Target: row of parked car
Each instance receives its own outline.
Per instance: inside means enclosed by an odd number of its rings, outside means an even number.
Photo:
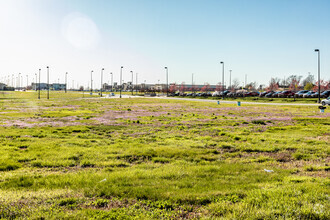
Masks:
[[[292,97],[301,98],[317,98],[318,96],[318,92],[315,92],[307,90],[303,90],[296,92],[290,91],[292,90],[276,91],[268,91],[262,92],[260,93],[256,91],[250,92],[244,91],[240,91],[232,92],[228,90],[223,91],[225,92],[215,91],[214,93],[208,92],[203,92],[187,93],[181,92],[171,93],[170,96],[182,96],[203,97],[211,97],[209,96],[218,97],[223,97],[221,96],[230,97],[257,97],[255,96],[270,98],[288,98]],[[321,92],[320,97],[322,98],[326,98],[330,96],[330,90],[326,90],[326,91]]]
[[[260,94],[259,96],[261,97],[276,98],[288,98],[292,97],[301,98],[317,98],[318,96],[318,92],[315,92],[307,90],[302,90],[297,92],[289,91],[291,90],[287,90],[283,91],[279,91],[277,92],[273,91],[269,91],[261,93]],[[326,90],[326,91],[321,92],[320,97],[322,98],[326,98],[330,96],[330,90]]]

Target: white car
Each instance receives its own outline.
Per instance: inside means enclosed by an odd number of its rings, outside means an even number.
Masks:
[[[330,105],[330,97],[326,98],[328,99],[323,99],[321,102],[322,106],[323,106],[327,105],[325,104]]]

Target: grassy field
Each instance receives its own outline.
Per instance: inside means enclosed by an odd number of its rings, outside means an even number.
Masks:
[[[175,100],[137,98],[111,99],[90,98],[87,94],[77,93],[51,93],[51,100],[46,100],[46,93],[42,93],[42,99],[38,100],[35,92],[0,93],[0,218],[9,219],[19,218],[24,219],[205,219],[330,219],[329,186],[330,114],[328,109],[322,114],[316,106],[287,106],[245,105],[240,107],[230,104],[203,103]]]

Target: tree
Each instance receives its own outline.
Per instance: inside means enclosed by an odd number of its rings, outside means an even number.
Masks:
[[[169,92],[171,93],[175,93],[178,89],[177,90],[177,85],[174,83],[170,85]]]
[[[281,83],[280,81],[279,86],[284,87],[282,88],[287,88],[289,86],[288,81],[288,80],[284,78],[285,79],[281,80]]]
[[[267,89],[273,91],[274,91],[278,90],[279,86],[280,79],[276,78],[271,78],[270,83],[269,81],[269,85]]]
[[[207,82],[201,89],[202,92],[206,92],[210,90],[210,86]]]
[[[304,90],[312,90],[314,88],[314,84],[310,82],[309,82],[304,86]]]
[[[330,90],[330,81],[320,80],[320,90],[321,92],[326,90]],[[318,81],[314,84],[316,84],[313,89],[313,91],[317,92],[318,90]]]
[[[289,89],[293,91],[296,91],[299,87],[302,76],[292,75],[291,76],[290,75],[288,79],[289,85]]]
[[[185,85],[185,82],[182,82],[180,86],[179,91],[184,93],[187,89]]]
[[[216,91],[223,91],[223,87],[221,83],[218,83],[216,86],[215,92]]]
[[[252,82],[248,84],[247,83],[246,87],[248,90],[252,90],[255,91],[257,87],[257,83],[256,82]]]
[[[193,92],[197,91],[198,90],[198,86],[196,85],[192,85],[191,90]]]
[[[310,74],[308,74],[308,76],[302,81],[302,85],[305,87],[307,84],[311,85],[309,84],[313,85],[315,80],[314,81],[314,76]],[[305,90],[309,90],[311,89],[307,89]]]
[[[236,89],[238,89],[238,87],[240,84],[239,80],[236,78],[235,78],[232,83],[231,88],[230,88],[233,93]]]

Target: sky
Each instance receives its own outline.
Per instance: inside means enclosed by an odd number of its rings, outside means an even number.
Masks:
[[[110,73],[113,73],[113,82],[119,82],[120,67],[123,66],[123,82],[132,81],[132,72],[135,85],[138,72],[138,83],[166,83],[166,73],[164,67],[168,67],[169,82],[192,84],[192,75],[194,84],[216,84],[222,81],[222,66],[219,62],[224,61],[225,84],[229,86],[229,73],[231,69],[231,79],[238,79],[243,86],[246,76],[248,82],[267,85],[271,77],[286,78],[291,75],[301,75],[304,79],[310,72],[317,80],[317,54],[314,49],[320,49],[321,61],[321,79],[330,80],[330,0],[324,0],[0,0],[0,80],[11,85],[13,74],[15,85],[17,76],[22,76],[23,86],[35,80],[35,75],[41,68],[41,82],[47,82],[47,66],[49,66],[50,82],[65,82],[65,73],[68,72],[68,87],[89,86],[92,73],[94,89],[101,86],[101,69],[104,68],[103,82],[111,82]]]

